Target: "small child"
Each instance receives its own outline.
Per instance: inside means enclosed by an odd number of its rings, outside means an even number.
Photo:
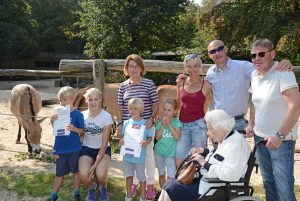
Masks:
[[[136,135],[142,134],[143,138],[140,142],[141,150],[139,157],[134,157],[133,153],[131,154],[125,152],[123,159],[124,171],[124,175],[126,178],[126,188],[127,196],[125,197],[125,201],[131,201],[133,196],[131,193],[131,187],[133,183],[133,177],[135,172],[140,184],[141,193],[140,197],[140,201],[146,201],[146,184],[145,165],[146,147],[151,143],[153,134],[151,129],[146,129],[145,124],[145,119],[142,119],[140,115],[144,110],[144,104],[141,98],[131,98],[128,103],[128,108],[131,118],[125,121],[124,121],[122,129],[122,136],[120,140],[120,144],[125,146],[126,150],[126,141],[123,139],[129,138],[133,139],[137,137]]]
[[[69,135],[63,136],[56,136],[55,141],[53,153],[56,160],[56,176],[54,181],[53,188],[49,201],[54,201],[58,199],[58,195],[57,194],[63,183],[64,176],[70,173],[73,173],[74,190],[73,193],[74,201],[81,201],[80,196],[80,180],[78,170],[78,165],[79,155],[81,148],[80,135],[84,134],[83,133],[84,123],[84,119],[82,113],[73,106],[73,103],[76,95],[76,91],[72,87],[66,86],[60,89],[57,95],[61,106],[70,105],[70,123],[66,126],[70,133]],[[52,125],[57,118],[57,114],[52,115],[50,120]]]
[[[159,182],[161,189],[166,182],[165,169],[167,169],[167,174],[168,178],[175,178],[176,168],[175,158],[176,154],[176,141],[179,140],[181,135],[180,130],[182,124],[178,118],[174,118],[177,112],[177,101],[173,99],[167,98],[163,103],[163,111],[164,113],[162,118],[156,126],[156,133],[155,137],[157,141],[155,148],[155,160],[159,175]]]

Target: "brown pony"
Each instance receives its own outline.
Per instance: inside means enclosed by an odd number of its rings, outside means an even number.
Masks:
[[[42,107],[42,103],[41,98],[37,90],[30,85],[26,84],[19,84],[14,86],[11,92],[11,96],[10,98],[9,105],[10,111],[17,117],[19,127],[18,132],[16,143],[20,143],[21,133],[21,127],[23,126],[25,133],[25,138],[27,142],[28,148],[28,152],[32,154],[33,150],[37,154],[41,152],[40,143],[42,129],[40,124],[45,118],[41,120],[37,120],[37,115],[39,111],[40,111]]]

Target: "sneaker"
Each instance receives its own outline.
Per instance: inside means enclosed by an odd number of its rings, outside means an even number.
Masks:
[[[132,198],[125,197],[125,201],[132,201]]]
[[[92,188],[93,189],[88,189],[88,193],[86,197],[86,201],[95,201],[96,200],[95,197],[95,191],[97,187],[97,185],[94,181]]]
[[[140,198],[139,201],[146,201],[146,198]]]
[[[74,201],[82,201],[80,197],[80,195],[76,195],[72,198],[74,198]]]
[[[138,185],[132,184],[130,192],[132,197],[132,198],[136,196],[136,193]]]
[[[102,188],[100,194],[99,201],[108,201],[109,199],[107,188]]]
[[[152,200],[154,199],[156,194],[154,185],[153,184],[151,185],[147,185],[147,189],[146,196],[147,199]]]
[[[47,200],[50,201],[57,201],[58,199],[58,197],[52,198],[51,197]]]

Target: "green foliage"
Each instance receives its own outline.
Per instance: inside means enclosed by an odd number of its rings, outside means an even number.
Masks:
[[[2,0],[0,6],[0,55],[6,54],[29,55],[33,53],[41,51],[65,53],[82,53],[84,40],[80,38],[76,35],[77,29],[73,24],[79,20],[77,12],[80,8],[78,0],[42,0],[44,1],[36,0]]]
[[[136,0],[132,1],[126,0],[121,1],[117,0],[83,0],[81,4],[83,10],[80,14],[81,18],[79,25],[80,25],[82,37],[86,39],[87,43],[85,47],[87,55],[93,55],[97,52],[101,58],[123,58],[132,53],[137,53],[145,57],[149,56],[150,52],[161,50],[172,50],[186,41],[188,36],[185,30],[189,28],[180,22],[179,17],[184,11],[187,0],[166,0],[158,1],[148,0],[140,1]]]
[[[216,37],[221,39],[234,51],[239,51],[249,49],[249,45],[256,39],[263,38],[268,38],[273,42],[275,46],[281,41],[282,48],[287,47],[292,47],[298,54],[300,50],[299,41],[295,39],[299,37],[300,15],[299,0],[259,0],[261,1],[253,0],[230,0],[225,2],[217,4],[210,12],[208,12],[202,17],[201,22],[212,27],[216,33]],[[293,58],[296,55],[289,55]]]
[[[29,6],[26,0],[2,0],[0,6],[0,54],[17,54],[15,53],[22,54],[27,53],[31,51],[38,46],[38,44],[34,37],[36,34],[34,30],[34,23],[31,17],[31,11]]]

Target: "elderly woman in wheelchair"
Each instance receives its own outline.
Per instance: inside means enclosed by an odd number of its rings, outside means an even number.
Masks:
[[[218,188],[220,187],[230,186],[229,182],[234,182],[236,186],[244,186],[244,182],[239,179],[244,178],[247,171],[248,161],[251,151],[247,142],[243,135],[238,132],[233,130],[235,120],[222,110],[215,110],[209,112],[205,115],[205,119],[208,130],[208,134],[214,141],[218,142],[218,147],[210,153],[207,149],[199,148],[193,148],[190,152],[193,158],[199,162],[201,166],[199,177],[193,180],[192,184],[186,185],[179,182],[175,179],[169,179],[165,184],[160,194],[159,201],[177,201],[216,200],[228,200],[233,197],[237,197],[239,195],[231,196],[229,192],[225,192],[219,193],[219,197],[213,198],[214,194],[218,193]],[[214,178],[213,181],[209,181],[210,178]]]

